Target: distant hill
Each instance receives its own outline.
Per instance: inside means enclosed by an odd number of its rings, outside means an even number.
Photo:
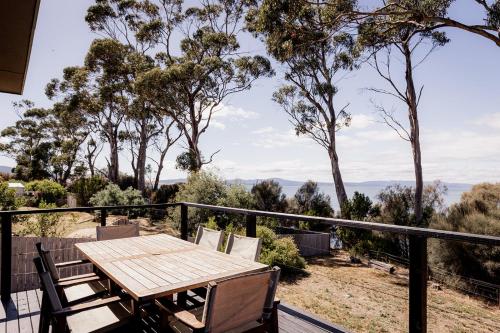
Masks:
[[[0,173],[6,173],[11,174],[12,172],[13,167],[0,165]]]
[[[248,186],[252,186],[257,183],[266,180],[273,180],[277,182],[283,186],[301,186],[306,181],[301,181],[291,180],[280,178],[244,179],[236,178],[227,180],[227,183],[232,184],[240,184]],[[357,186],[370,187],[383,188],[387,186],[392,185],[399,184],[405,186],[414,186],[414,181],[400,180],[380,180],[376,181],[354,182],[345,182],[345,186]],[[448,187],[459,188],[470,188],[473,184],[461,183],[450,183],[444,182],[442,183]],[[179,178],[175,179],[160,180],[160,184],[166,184],[183,183],[187,180],[184,178]],[[318,186],[334,186],[333,182],[318,182]],[[430,184],[433,182],[425,182],[425,184]]]

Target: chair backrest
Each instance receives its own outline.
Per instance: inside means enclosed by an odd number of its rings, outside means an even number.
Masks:
[[[46,297],[49,301],[52,312],[62,310],[62,304],[59,297],[57,292],[53,281],[49,273],[45,270],[42,259],[39,257],[33,259],[36,268],[40,278],[43,292],[45,293]]]
[[[197,232],[195,240],[195,244],[202,245],[214,250],[218,250],[222,246],[223,238],[223,232],[199,226]]]
[[[52,281],[57,282],[60,278],[60,277],[59,273],[52,256],[50,252],[44,248],[41,242],[37,242],[36,245],[37,250],[42,262],[44,267],[48,272],[50,275],[52,279]]]
[[[239,257],[243,259],[246,259],[254,261],[258,261],[260,256],[262,241],[260,238],[247,237],[243,236],[235,235],[231,233],[228,238],[225,253]]]
[[[97,240],[108,240],[124,238],[133,237],[139,236],[139,225],[135,223],[131,224],[112,226],[97,226],[96,229]]]
[[[236,277],[221,281],[217,283],[211,282],[209,286],[202,320],[205,325],[206,331],[213,333],[219,333],[239,328],[247,324],[254,322],[263,318],[266,302],[272,297],[273,301],[277,283],[274,279],[280,276],[273,270]],[[274,294],[269,295],[270,291]]]

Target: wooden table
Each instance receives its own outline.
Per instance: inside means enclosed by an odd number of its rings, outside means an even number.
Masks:
[[[104,241],[81,243],[74,244],[98,269],[104,273],[114,282],[129,293],[136,302],[141,303],[157,298],[189,290],[208,285],[209,282],[253,272],[265,270],[268,266],[255,262],[238,258],[227,254],[209,249],[165,234],[152,235]]]

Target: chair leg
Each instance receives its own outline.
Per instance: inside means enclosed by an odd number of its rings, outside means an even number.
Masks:
[[[279,301],[275,301],[273,305],[272,312],[270,320],[270,333],[278,333],[279,331],[278,312],[278,307]]]
[[[42,300],[40,310],[40,315],[39,328],[38,332],[41,333],[48,333],[49,331],[50,321],[48,317],[49,310],[48,306],[48,302],[45,291],[42,295]]]

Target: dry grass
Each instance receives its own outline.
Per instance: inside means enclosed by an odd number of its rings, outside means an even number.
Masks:
[[[361,265],[349,264],[347,254],[341,253],[333,257],[310,260],[307,270],[310,274],[306,277],[302,277],[293,281],[285,281],[279,286],[278,297],[284,301],[313,313],[329,321],[340,325],[354,332],[407,332],[408,304],[408,282],[406,270],[399,269],[397,274],[393,275]],[[500,332],[500,309],[497,305],[489,306],[483,302],[448,289],[438,290],[428,288],[428,332]]]

